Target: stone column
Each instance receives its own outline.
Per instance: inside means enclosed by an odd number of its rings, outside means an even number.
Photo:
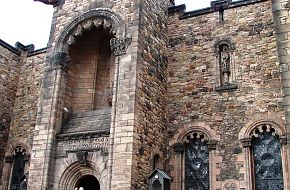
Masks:
[[[36,126],[35,126],[33,142],[31,160],[29,172],[28,189],[31,190],[43,190],[50,189],[49,178],[51,170],[50,166],[53,158],[53,154],[56,132],[59,127],[58,124],[61,119],[56,117],[57,113],[59,110],[58,102],[59,104],[59,94],[61,83],[61,79],[64,72],[67,68],[70,60],[68,54],[63,52],[58,52],[52,56],[51,63],[46,65],[47,67],[44,73],[42,80],[41,94],[38,106],[37,115]]]
[[[131,96],[136,92],[136,84],[130,82],[136,78],[136,70],[129,71],[129,68],[136,68],[136,60],[132,59],[132,52],[126,54],[128,46],[131,42],[131,38],[113,38],[110,42],[111,49],[115,57],[115,68],[112,104],[112,115],[110,133],[109,158],[108,163],[108,177],[107,190],[120,190],[131,189],[131,181],[133,158],[132,152],[133,148],[134,124],[134,116],[135,96]],[[125,77],[119,77],[121,76],[127,76]]]
[[[277,47],[277,49],[281,70],[282,88],[284,96],[284,106],[286,121],[286,126],[287,138],[290,139],[290,71],[289,73],[290,67],[290,20],[289,9],[290,5],[287,0],[272,0],[272,7],[274,24],[275,28]],[[287,147],[287,152],[288,158],[286,166],[290,167],[290,145],[288,142]],[[284,189],[290,189],[289,185]],[[290,168],[287,167],[287,171],[290,171]],[[289,178],[287,179],[287,175],[285,180],[289,181]],[[288,175],[289,176],[289,172]]]

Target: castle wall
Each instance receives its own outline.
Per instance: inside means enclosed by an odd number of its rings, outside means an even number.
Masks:
[[[5,149],[6,150],[8,138],[10,126],[11,116],[12,113],[16,95],[17,83],[19,78],[19,74],[20,56],[6,48],[6,47],[1,45],[0,48],[0,105],[0,160],[0,177],[1,179],[4,162]]]
[[[138,1],[96,1],[84,1],[70,0],[55,8],[52,24],[52,29],[49,43],[48,44],[48,58],[52,58],[57,55],[57,51],[65,51],[59,47],[67,45],[66,41],[58,41],[63,37],[73,37],[75,30],[87,13],[100,12],[98,16],[86,17],[87,20],[106,19],[114,21],[119,20],[121,23],[114,23],[113,27],[120,27],[115,37],[120,38],[131,37],[132,41],[126,55],[122,55],[115,59],[114,84],[113,94],[112,117],[110,139],[110,151],[106,165],[108,168],[107,189],[130,189],[132,181],[132,158],[134,118],[136,78],[137,41],[138,33],[139,6]],[[57,141],[56,134],[60,133],[61,129],[64,104],[63,93],[66,83],[67,74],[65,68],[61,67],[62,62],[56,64],[52,61],[52,65],[48,62],[44,64],[43,85],[41,89],[41,97],[39,107],[42,112],[38,113],[33,144],[33,155],[30,167],[30,178],[29,189],[33,189],[37,190],[52,187],[56,188],[59,183],[59,176],[51,176],[59,171],[54,166],[64,161],[59,159],[55,160]],[[71,30],[67,30],[73,22],[77,26]],[[87,142],[80,140],[80,146]],[[100,27],[104,27],[101,23]],[[102,178],[98,180],[106,180]],[[99,182],[104,184],[104,181]],[[80,31],[79,35],[82,35]]]
[[[224,183],[230,180],[236,180],[237,187],[248,189],[249,185],[246,172],[246,154],[239,139],[239,133],[246,124],[260,120],[269,120],[280,121],[284,120],[283,99],[276,46],[276,40],[274,34],[274,28],[271,10],[271,1],[262,2],[224,10],[224,21],[219,22],[219,12],[213,12],[180,20],[178,12],[172,13],[168,22],[169,40],[168,69],[167,73],[168,89],[168,97],[167,112],[168,118],[167,127],[172,136],[170,143],[171,147],[176,142],[175,133],[185,133],[189,126],[216,132],[213,136],[217,139],[216,151],[212,149],[210,163],[211,189],[222,189]],[[220,90],[217,66],[218,60],[214,45],[220,40],[231,38],[235,46],[231,58],[234,63],[233,74],[237,88],[229,90]],[[171,175],[173,179],[172,189],[177,190],[182,188],[183,179],[180,175],[183,171],[181,161],[177,167],[179,160],[178,153],[172,151],[170,158]]]
[[[7,108],[1,108],[1,110],[5,110],[9,112],[9,121],[8,130],[5,136],[8,143],[6,147],[3,151],[1,149],[1,154],[5,155],[5,165],[1,170],[2,174],[1,179],[2,184],[0,185],[1,189],[6,189],[8,186],[9,180],[11,173],[12,162],[7,158],[11,157],[13,152],[17,145],[24,147],[27,155],[31,155],[31,150],[34,126],[36,122],[36,116],[39,93],[41,73],[42,73],[42,65],[44,61],[45,51],[43,51],[34,55],[27,56],[27,52],[23,52],[20,57],[20,50],[18,55],[11,51],[7,54],[8,51],[1,51],[0,55],[4,57],[6,65],[0,67],[3,72],[3,80],[5,77],[5,81],[0,81],[0,83],[7,87],[7,89],[3,89],[3,93],[1,90],[1,95],[5,96],[7,100],[11,100],[10,105],[8,105],[4,98],[2,102],[6,103]],[[26,165],[25,172],[28,172],[29,160]]]
[[[143,2],[140,20],[139,34],[138,63],[137,68],[138,72],[137,81],[138,79],[137,100],[137,122],[136,131],[139,137],[136,137],[134,155],[134,169],[133,173],[134,189],[148,189],[148,181],[147,179],[154,169],[154,156],[158,156],[161,162],[158,169],[165,169],[166,159],[166,140],[167,140],[165,112],[166,102],[166,76],[165,76],[167,65],[167,43],[168,39],[167,32],[167,8],[172,5],[166,0],[159,1],[151,0],[147,0]]]

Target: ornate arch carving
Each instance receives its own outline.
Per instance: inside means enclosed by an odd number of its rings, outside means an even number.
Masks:
[[[268,119],[264,118],[266,116],[261,116],[262,118],[255,121],[251,121],[244,126],[241,130],[239,134],[239,140],[242,141],[244,140],[242,139],[250,139],[254,136],[258,136],[257,135],[255,131],[258,130],[261,132],[265,129],[262,129],[266,127],[266,131],[269,132],[272,130],[273,134],[273,135],[277,135],[281,138],[280,139],[286,138],[286,132],[285,130],[283,121],[277,118],[275,119],[272,118]]]
[[[109,31],[109,32],[116,37],[112,39],[110,43],[113,52],[116,56],[125,54],[128,46],[131,42],[131,37],[127,34],[127,30],[126,25],[121,16],[115,13],[109,8],[96,8],[96,9],[88,11],[77,17],[71,22],[67,25],[58,38],[55,46],[53,54],[50,59],[52,64],[57,68],[61,67],[64,69],[68,68],[70,60],[69,53],[68,55],[69,46],[73,45],[76,41],[76,38],[82,36],[85,31],[90,29],[95,26],[96,28],[101,27]]]
[[[220,138],[213,129],[209,128],[211,127],[205,124],[206,123],[202,123],[198,122],[200,123],[192,123],[179,128],[177,132],[174,136],[172,140],[170,141],[170,145],[173,145],[175,149],[178,149],[179,146],[183,146],[183,144],[188,143],[189,140],[195,137],[200,138],[202,139],[200,140],[207,142],[207,143],[209,146],[209,148],[215,148],[217,141],[219,141]]]
[[[6,158],[7,156],[11,156],[15,155],[16,150],[17,151],[20,151],[24,153],[25,155],[30,156],[31,149],[30,151],[30,149],[25,143],[19,142],[15,143],[10,143],[12,144],[8,146],[8,151],[6,153]]]
[[[75,41],[75,38],[82,35],[84,31],[89,29],[94,26],[96,27],[100,27],[101,26],[108,30],[118,38],[123,38],[127,37],[127,30],[125,24],[125,23],[122,18],[118,14],[114,13],[111,9],[107,8],[96,8],[96,9],[88,11],[77,17],[70,23],[67,25],[61,34],[56,43],[55,50],[55,52],[67,52],[68,45],[72,45]]]
[[[232,51],[236,49],[236,46],[232,39],[228,37],[220,37],[222,38],[218,38],[214,44],[214,51],[216,54],[219,53],[220,47],[224,45],[227,45],[228,46],[230,51]]]
[[[82,176],[91,175],[95,177],[100,181],[101,176],[100,172],[96,169],[97,167],[94,163],[89,161],[86,167],[82,165],[77,162],[75,162],[68,167],[63,173],[60,179],[59,187],[58,189],[62,190],[69,189],[73,189],[77,183],[78,181]]]

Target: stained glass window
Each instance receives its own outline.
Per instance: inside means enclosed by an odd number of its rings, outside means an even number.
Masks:
[[[24,175],[25,159],[23,154],[21,153],[23,152],[16,152],[16,155],[14,156],[13,165],[12,175],[10,187],[11,190],[21,190],[21,182]]]
[[[209,190],[209,155],[208,146],[199,138],[194,137],[194,138],[190,140],[186,147],[185,152],[185,190]]]
[[[281,148],[281,144],[277,136],[273,136],[271,132],[264,132],[259,134],[258,137],[253,139],[253,148],[254,166],[255,186],[255,190],[283,190],[283,172],[282,167]]]

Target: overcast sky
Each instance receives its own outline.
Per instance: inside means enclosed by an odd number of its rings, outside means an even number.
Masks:
[[[8,43],[13,46],[18,41],[25,45],[34,44],[36,49],[46,47],[48,41],[53,11],[53,7],[39,2],[34,2],[34,0],[1,0],[0,13],[0,22],[1,26],[0,33],[0,38]],[[201,8],[210,6],[210,0],[175,0],[176,5],[182,4],[186,4],[188,11]]]

